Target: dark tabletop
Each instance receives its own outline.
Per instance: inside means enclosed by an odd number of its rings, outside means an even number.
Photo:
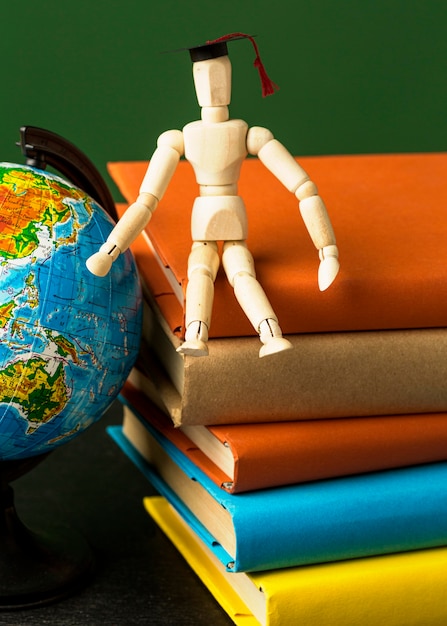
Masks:
[[[76,626],[151,624],[226,626],[233,623],[219,606],[179,554],[144,511],[142,497],[155,493],[152,488],[111,440],[105,431],[106,425],[122,423],[121,405],[117,401],[101,420],[73,441],[55,450],[30,472],[13,482],[16,509],[21,521],[34,530],[44,529],[50,525],[63,525],[84,536],[92,548],[96,564],[92,580],[83,589],[61,601],[47,606],[30,609],[0,612],[0,624],[15,626],[30,624]]]

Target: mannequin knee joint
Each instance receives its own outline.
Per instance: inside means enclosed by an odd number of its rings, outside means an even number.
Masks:
[[[212,279],[214,281],[216,277],[219,265],[219,257],[216,242],[195,242],[192,247],[188,262],[188,278],[190,278],[193,272],[200,272],[209,275]]]
[[[253,278],[256,276],[254,265],[254,261],[252,256],[244,242],[226,242],[223,249],[222,262],[230,284],[233,286],[236,278],[239,274],[247,275]]]

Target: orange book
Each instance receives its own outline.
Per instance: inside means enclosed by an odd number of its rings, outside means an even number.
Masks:
[[[254,256],[257,275],[279,318],[284,334],[362,330],[443,327],[447,320],[447,245],[447,219],[445,209],[447,202],[447,153],[431,154],[302,157],[298,160],[316,183],[325,202],[334,227],[340,252],[341,270],[333,285],[325,292],[320,292],[317,285],[318,255],[301,220],[297,201],[257,159],[247,159],[242,166],[239,191],[247,207],[249,229],[248,246]],[[191,164],[182,160],[146,231],[157,255],[171,280],[172,290],[179,298],[168,298],[158,292],[149,275],[145,276],[163,314],[180,334],[183,323],[182,295],[186,285],[187,261],[191,245],[190,218],[193,201],[198,191]],[[252,336],[254,331],[241,310],[221,268],[217,277],[210,337]],[[148,162],[109,163],[109,171],[128,203],[136,200]]]
[[[175,428],[170,419],[127,381],[120,396],[125,408],[123,424],[123,433],[145,458],[148,433],[145,422],[156,429],[168,439],[218,486],[233,494],[292,484],[447,460],[447,413],[320,420],[204,426],[194,426]]]

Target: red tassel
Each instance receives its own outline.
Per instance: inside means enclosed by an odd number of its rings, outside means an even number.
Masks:
[[[244,33],[236,32],[221,37],[213,40],[205,42],[208,44],[213,44],[240,38],[246,38],[250,40],[254,48],[256,55],[253,65],[257,68],[261,80],[262,92],[263,97],[273,94],[280,87],[272,81],[269,77],[261,60],[258,48],[253,36]]]

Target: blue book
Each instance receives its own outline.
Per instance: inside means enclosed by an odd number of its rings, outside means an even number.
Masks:
[[[238,494],[230,494],[219,488],[167,439],[126,407],[123,425],[108,428],[110,435],[150,481],[157,491],[168,500],[230,572],[249,572],[336,561],[447,545],[447,462],[438,463]]]

